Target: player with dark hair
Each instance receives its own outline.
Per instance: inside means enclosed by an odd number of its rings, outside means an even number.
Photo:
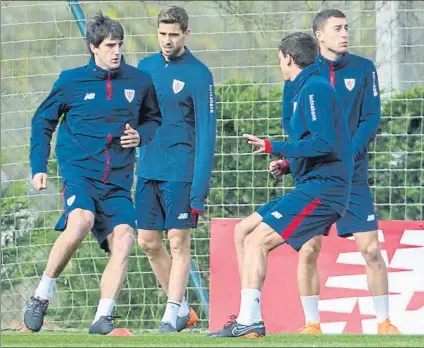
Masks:
[[[368,160],[367,147],[377,132],[381,116],[381,106],[377,72],[373,63],[369,59],[348,53],[349,42],[348,25],[344,12],[334,9],[320,11],[314,18],[312,26],[314,34],[319,44],[320,53],[317,60],[321,75],[326,78],[335,89],[342,102],[348,124],[353,149],[354,163],[354,170],[351,193],[347,210],[344,216],[336,223],[338,236],[346,238],[353,235],[358,248],[365,260],[369,289],[373,297],[379,334],[400,334],[399,330],[392,324],[389,318],[389,302],[387,269],[379,247],[377,215],[374,208],[372,195],[368,183]],[[299,252],[298,271],[298,284],[305,317],[305,326],[299,331],[303,333],[321,333],[320,320],[318,306],[320,287],[317,260],[321,249],[322,237],[318,236],[304,244]],[[285,118],[290,118],[290,112],[286,112]],[[277,165],[283,163],[279,161]]]
[[[56,145],[56,154],[59,171],[64,183],[63,196],[65,206],[63,214],[56,226],[56,230],[62,231],[54,244],[41,280],[25,312],[24,321],[27,328],[32,331],[40,331],[51,298],[56,280],[63,270],[82,241],[91,230],[101,248],[110,253],[109,261],[103,273],[100,284],[100,299],[96,314],[89,330],[91,334],[110,334],[114,329],[112,314],[115,302],[126,275],[128,259],[134,241],[135,213],[130,191],[133,183],[136,147],[146,145],[154,135],[161,122],[161,115],[154,87],[150,76],[125,63],[122,53],[124,31],[120,23],[99,13],[87,22],[87,43],[92,56],[88,65],[62,72],[49,94],[36,111],[32,119],[30,161],[34,188],[39,191],[47,188],[47,165],[52,135],[60,121]]]
[[[293,99],[289,101],[293,107],[293,113],[289,123],[284,123],[285,130],[292,142],[279,142],[262,139],[250,134],[244,134],[249,143],[258,149],[253,153],[268,153],[290,159],[290,169],[295,181],[294,190],[266,204],[237,224],[235,228],[235,235],[244,236],[243,243],[236,246],[237,256],[241,281],[241,295],[240,310],[237,318],[227,323],[223,329],[208,335],[212,337],[261,337],[265,335],[265,326],[261,312],[261,289],[265,280],[268,255],[272,250],[285,243],[298,251],[312,238],[327,233],[333,223],[344,214],[349,198],[353,167],[351,142],[341,103],[335,91],[326,79],[321,76],[316,60],[318,52],[317,44],[314,38],[304,33],[294,33],[284,37],[279,46],[280,68],[285,81],[289,81]]]

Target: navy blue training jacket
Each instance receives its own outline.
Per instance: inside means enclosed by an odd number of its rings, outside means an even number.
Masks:
[[[209,69],[185,47],[185,52],[179,57],[166,61],[161,53],[154,54],[141,60],[138,65],[139,69],[151,75],[155,87],[163,117],[162,124],[149,144],[141,148],[136,174],[147,179],[167,181],[191,182],[191,207],[199,211],[205,211],[204,203],[208,193],[213,165],[216,137],[216,106],[213,77]]]
[[[65,181],[78,175],[117,185],[129,190],[133,182],[135,157],[135,148],[122,148],[120,138],[124,133],[126,123],[139,132],[142,146],[148,143],[161,123],[161,114],[152,80],[149,75],[125,63],[123,56],[120,67],[112,71],[105,70],[97,66],[92,58],[86,66],[64,71],[60,75],[49,94],[36,111],[32,119],[30,147],[30,162],[32,174],[46,173],[52,135],[60,120],[55,151],[60,173]]]
[[[367,146],[376,134],[378,129],[381,117],[381,106],[380,93],[377,72],[375,67],[370,59],[347,53],[335,61],[331,61],[319,55],[317,61],[320,68],[321,75],[328,79],[337,92],[342,102],[347,120],[352,141],[353,153],[355,160],[353,183],[368,183],[368,163]]]
[[[283,106],[283,126],[291,141],[271,141],[269,151],[275,155],[289,158],[291,174],[295,180],[296,187],[314,199],[319,199],[330,206],[342,216],[345,212],[350,192],[353,168],[352,146],[346,121],[341,102],[336,92],[326,79],[320,76],[319,65],[315,63],[303,69],[295,79],[291,82],[285,94],[285,98],[294,98]],[[290,113],[286,104],[290,104],[293,109],[289,120],[284,118],[285,114]]]

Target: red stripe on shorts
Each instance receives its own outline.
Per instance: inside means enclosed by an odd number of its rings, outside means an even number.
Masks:
[[[66,185],[64,185],[62,191],[62,197],[63,203],[65,201],[66,187]]]
[[[64,185],[62,191],[62,199],[65,204],[66,187],[66,185]],[[65,207],[62,209],[65,210]]]
[[[304,218],[311,214],[315,209],[321,202],[319,199],[315,199],[310,203],[298,214],[295,217],[289,224],[282,233],[281,236],[284,240],[287,240],[299,226],[302,222]]]

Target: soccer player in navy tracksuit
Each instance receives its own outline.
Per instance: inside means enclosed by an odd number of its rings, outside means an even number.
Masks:
[[[377,132],[381,115],[380,96],[377,73],[374,64],[366,58],[348,53],[348,27],[345,16],[341,11],[329,9],[318,13],[313,20],[313,30],[320,46],[320,53],[317,60],[320,68],[321,75],[325,77],[336,90],[343,104],[352,140],[353,154],[355,162],[350,199],[346,214],[336,223],[338,235],[342,237],[354,236],[359,250],[365,258],[367,271],[369,288],[373,297],[378,325],[377,330],[378,334],[400,334],[399,330],[389,321],[388,281],[387,270],[379,248],[377,218],[373,204],[373,200],[368,183],[368,163],[367,146]],[[316,237],[303,246],[299,253],[298,272],[298,281],[302,304],[305,316],[305,326],[301,329],[300,333],[321,333],[318,305],[320,288],[317,266],[317,261],[322,241],[321,237]],[[287,166],[287,158],[271,166],[271,171],[276,170],[277,165],[282,165],[283,171]],[[283,118],[283,123],[290,119],[290,108],[286,108]],[[287,94],[290,94],[290,86],[287,86]]]
[[[135,216],[134,207],[130,192],[134,177],[135,147],[147,144],[161,123],[161,114],[151,77],[136,68],[126,64],[121,54],[124,32],[121,24],[100,13],[87,22],[87,43],[92,55],[88,65],[74,69],[63,71],[54,85],[50,93],[36,111],[32,119],[30,161],[34,187],[39,191],[47,188],[47,165],[52,135],[60,121],[57,138],[56,155],[60,174],[64,183],[63,197],[65,208],[55,230],[63,231],[52,248],[44,274],[25,312],[24,321],[29,330],[37,331],[41,329],[48,304],[52,297],[55,282],[90,229],[103,250],[110,253],[109,261],[103,273],[100,286],[101,298],[95,316],[88,333],[107,334],[114,330],[112,315],[115,301],[126,275],[127,262],[134,240]]]
[[[208,68],[191,53],[184,43],[189,34],[187,13],[182,7],[170,6],[160,12],[158,18],[158,36],[161,52],[140,60],[138,67],[152,76],[163,116],[163,122],[150,143],[140,149],[140,156],[136,171],[137,179],[135,198],[139,244],[148,257],[151,267],[168,298],[159,331],[166,332],[180,331],[194,324],[197,320],[197,314],[188,305],[184,295],[188,281],[190,265],[190,228],[196,227],[198,216],[205,211],[205,200],[208,193],[214,156],[216,132],[216,111],[213,78]],[[162,230],[167,230],[172,259],[162,244]]]
[[[327,80],[321,76],[316,60],[318,51],[317,43],[314,38],[304,33],[295,33],[287,36],[281,41],[279,54],[281,71],[285,80],[290,80],[293,94],[293,114],[286,130],[292,141],[277,142],[261,139],[253,135],[245,134],[248,143],[258,148],[254,153],[269,153],[291,159],[290,168],[295,181],[294,190],[264,205],[256,212],[242,220],[236,227],[236,231],[241,230],[245,233],[244,250],[237,250],[241,277],[241,301],[239,314],[236,319],[226,324],[223,329],[209,335],[213,337],[260,337],[265,335],[265,327],[261,312],[261,289],[265,280],[267,259],[270,251],[286,242],[297,251],[313,237],[328,233],[330,226],[344,214],[349,199],[353,169],[352,147],[340,99]]]

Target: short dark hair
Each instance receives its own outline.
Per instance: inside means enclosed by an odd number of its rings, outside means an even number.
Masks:
[[[284,37],[281,41],[279,45],[279,49],[283,54],[284,56],[289,55],[293,58],[294,61],[297,66],[302,69],[316,61],[318,54],[318,45],[315,39],[311,36],[305,33],[301,32],[295,32]]]
[[[124,31],[122,25],[117,21],[112,19],[105,15],[100,11],[93,17],[87,21],[86,26],[86,43],[89,49],[91,54],[93,54],[90,48],[90,43],[97,47],[107,38],[123,40],[124,38]]]
[[[179,24],[182,31],[185,32],[188,28],[189,17],[185,9],[179,6],[171,5],[161,10],[158,16],[157,24],[163,23],[168,24]]]
[[[345,14],[341,11],[336,9],[327,9],[317,13],[313,19],[312,23],[312,27],[314,35],[316,34],[316,31],[322,30],[329,18],[335,17],[336,18],[346,18]]]

